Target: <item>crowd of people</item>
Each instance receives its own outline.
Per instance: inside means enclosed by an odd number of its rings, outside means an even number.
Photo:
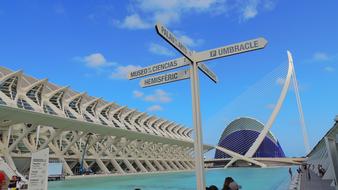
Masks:
[[[311,176],[310,169],[312,168],[313,172],[315,169],[315,165],[311,164],[303,164],[302,166],[299,166],[298,170],[297,168],[297,173],[300,175],[306,175],[307,179],[310,180],[311,180]],[[320,177],[323,177],[326,171],[322,166],[323,165],[319,164],[317,166],[317,170]],[[289,172],[291,176],[292,179],[292,173],[291,168],[289,168]]]
[[[8,190],[18,190],[22,189],[22,188],[24,184],[22,180],[21,181],[21,177],[17,176],[12,176],[12,178],[11,178],[8,186]]]
[[[24,187],[24,183],[21,179],[21,177],[16,176],[12,176],[12,177],[9,181],[8,186],[8,190],[18,190],[22,189],[23,185]],[[5,173],[2,171],[0,171],[0,190],[5,190],[6,188],[7,179]]]

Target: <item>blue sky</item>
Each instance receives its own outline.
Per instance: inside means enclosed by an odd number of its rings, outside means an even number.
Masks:
[[[49,78],[50,82],[60,85],[70,85],[74,90],[82,92],[124,105],[181,123],[188,127],[192,127],[190,84],[188,80],[150,88],[142,89],[138,86],[139,80],[129,81],[125,79],[126,71],[182,56],[155,33],[154,23],[161,21],[172,31],[191,49],[199,51],[259,37],[265,37],[269,42],[266,49],[207,62],[208,66],[218,75],[220,83],[215,85],[200,72],[201,101],[204,143],[216,144],[225,126],[233,119],[248,113],[265,123],[271,111],[271,105],[277,101],[280,87],[274,83],[279,80],[268,74],[287,63],[286,49],[293,53],[297,75],[299,81],[304,112],[312,148],[332,125],[338,108],[337,89],[338,77],[337,73],[338,51],[338,22],[337,1],[327,1],[319,3],[315,1],[236,0],[174,0],[170,1],[150,0],[139,0],[115,1],[0,1],[0,65],[15,70],[23,69],[26,74],[41,78]],[[291,90],[275,124],[272,129],[288,156],[300,156],[305,154],[293,91]],[[256,100],[249,96],[262,87],[261,79],[270,80],[271,88],[266,88]],[[250,106],[250,113],[241,102],[256,103],[258,99],[265,100],[257,106]],[[278,73],[281,77],[287,74],[282,68]],[[247,90],[254,85],[254,90]]]

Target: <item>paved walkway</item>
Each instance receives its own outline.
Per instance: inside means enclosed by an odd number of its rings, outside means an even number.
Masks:
[[[330,186],[331,180],[323,180],[318,176],[311,170],[310,169],[311,180],[308,180],[306,170],[303,174],[302,172],[301,181],[301,186],[300,190],[335,190],[335,188]]]

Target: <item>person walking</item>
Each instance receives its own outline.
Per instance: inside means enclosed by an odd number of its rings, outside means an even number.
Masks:
[[[288,171],[290,175],[291,181],[292,179],[292,171],[290,166]]]
[[[311,180],[311,176],[309,168],[307,171],[307,177],[309,181]]]
[[[9,183],[8,188],[8,190],[17,190],[17,180],[16,176],[12,176],[12,178]]]

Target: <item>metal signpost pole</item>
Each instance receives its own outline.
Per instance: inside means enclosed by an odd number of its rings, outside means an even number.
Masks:
[[[194,61],[191,66],[191,87],[192,99],[193,117],[193,121],[195,133],[195,139],[194,143],[195,153],[195,162],[196,178],[197,190],[205,190],[205,184],[204,167],[203,150],[201,122],[200,105],[199,87],[198,70],[198,66],[196,62]]]
[[[178,40],[173,33],[160,23],[156,23],[155,28],[157,33],[184,56],[180,58],[163,62],[143,68],[133,71],[128,74],[129,80],[137,78],[186,66],[190,64],[192,68],[189,70],[184,70],[168,73],[161,75],[155,76],[141,80],[140,84],[143,88],[177,81],[191,78],[192,110],[195,135],[194,144],[194,149],[195,163],[197,190],[205,190],[205,185],[203,147],[200,106],[200,96],[198,72],[199,69],[214,82],[217,83],[218,79],[214,72],[212,71],[202,62],[205,61],[238,54],[264,48],[268,42],[263,38],[259,38],[246,41],[200,52],[194,52],[185,47],[183,43]]]

